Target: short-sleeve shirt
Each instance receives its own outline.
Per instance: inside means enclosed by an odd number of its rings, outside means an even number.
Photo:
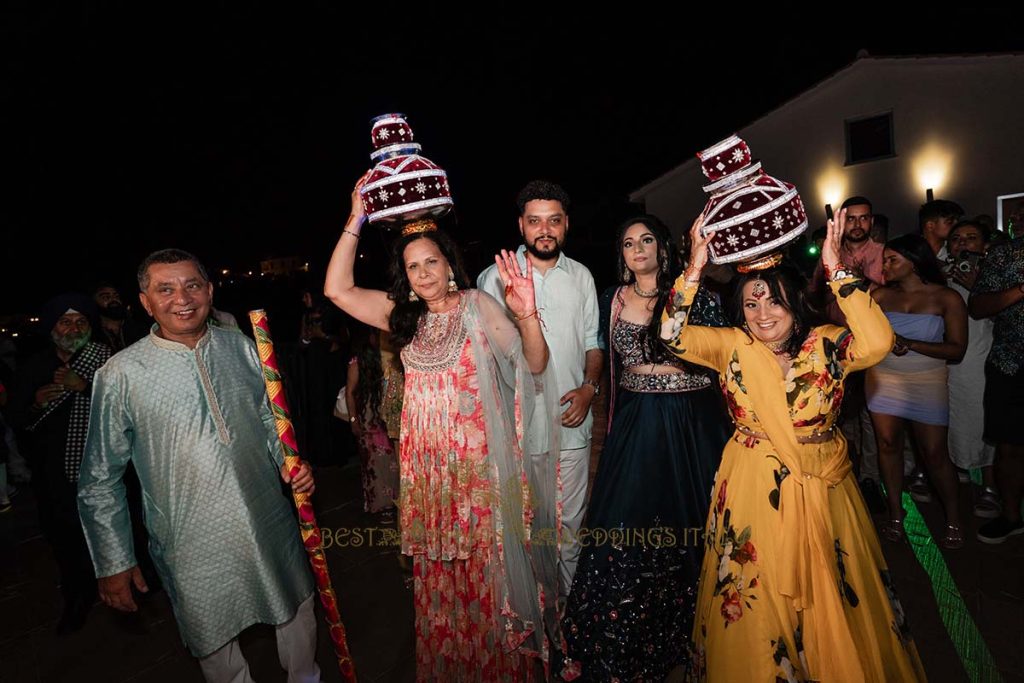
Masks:
[[[1024,301],[1019,301],[994,315],[993,342],[987,363],[1007,375],[1016,375],[1024,366]],[[1024,237],[1019,237],[1005,244],[992,247],[982,265],[972,293],[977,294],[1001,291],[1024,284]]]

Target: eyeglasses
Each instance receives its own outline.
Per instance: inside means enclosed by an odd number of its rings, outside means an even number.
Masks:
[[[870,222],[873,214],[866,214],[862,215],[846,215],[846,223],[853,223],[860,222],[865,223]]]

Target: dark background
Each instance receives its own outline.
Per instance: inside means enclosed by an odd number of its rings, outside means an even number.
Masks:
[[[448,171],[457,209],[445,223],[468,248],[474,268],[498,247],[518,244],[514,195],[526,181],[541,176],[563,184],[574,199],[569,251],[592,267],[600,283],[612,264],[611,240],[616,224],[636,208],[627,204],[628,193],[851,62],[861,48],[875,55],[1014,51],[1024,48],[1022,10],[978,5],[939,10],[939,6],[765,3],[751,10],[732,4],[616,3],[614,13],[582,5],[475,3],[457,11],[448,3],[366,3],[355,9],[336,2],[295,2],[258,8],[214,2],[192,9],[180,4],[85,2],[59,4],[34,0],[5,3],[0,20],[3,68],[0,92],[0,160],[4,168],[0,313],[28,313],[51,294],[105,277],[130,288],[136,264],[149,250],[174,245],[196,252],[212,271],[258,271],[261,258],[297,255],[311,262],[310,285],[315,289],[347,213],[351,187],[369,163],[371,117],[391,110],[405,113],[427,155]],[[384,239],[371,227],[364,239],[364,277],[373,281],[383,267]],[[265,287],[257,287],[237,305],[256,305]]]

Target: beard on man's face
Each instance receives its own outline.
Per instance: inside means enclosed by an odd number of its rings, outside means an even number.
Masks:
[[[75,353],[89,343],[91,336],[91,329],[78,332],[74,332],[62,335],[53,330],[51,333],[51,339],[56,346],[67,353]]]
[[[127,308],[119,302],[111,302],[111,303],[100,309],[100,315],[105,318],[117,321],[124,320],[127,316]]]
[[[526,243],[526,250],[537,258],[548,260],[559,256],[561,249],[561,244],[551,237],[550,241],[545,241],[543,248],[538,246],[538,239],[532,242]]]
[[[858,226],[850,229],[845,233],[844,238],[848,241],[855,243],[863,242],[869,238],[869,231],[868,231]]]

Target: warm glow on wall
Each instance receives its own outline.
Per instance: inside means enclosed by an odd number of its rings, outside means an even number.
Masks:
[[[823,208],[825,204],[831,204],[834,209],[841,205],[846,196],[847,186],[846,178],[839,165],[829,168],[818,175],[816,181],[818,206]]]
[[[926,190],[931,189],[938,195],[948,183],[953,161],[953,155],[951,151],[936,144],[925,146],[914,158],[912,164],[915,185],[923,195]]]

